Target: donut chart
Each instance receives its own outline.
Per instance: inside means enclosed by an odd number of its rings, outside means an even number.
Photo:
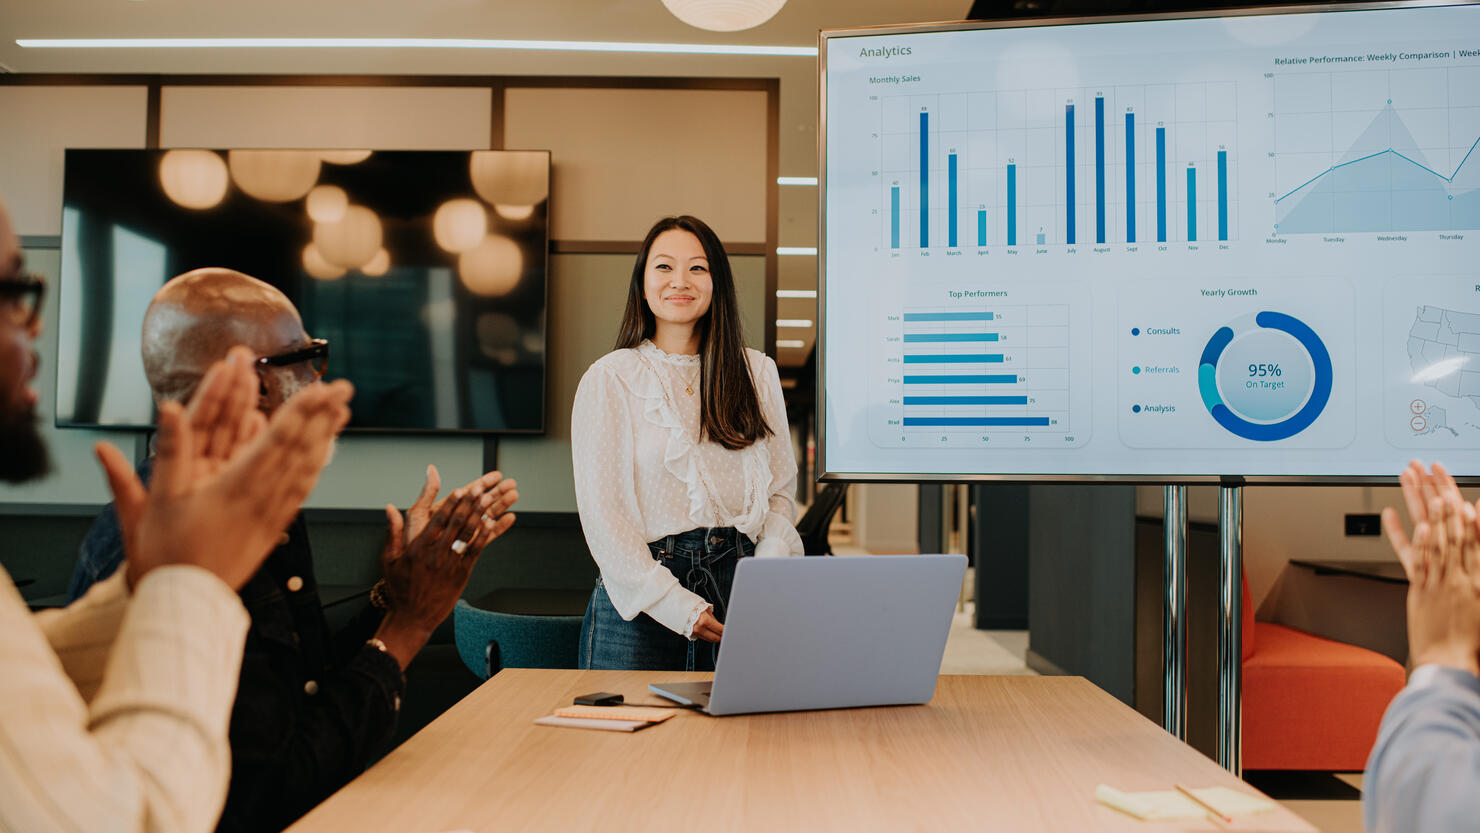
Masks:
[[[1241,317],[1216,331],[1204,349],[1199,363],[1198,386],[1205,407],[1221,427],[1238,437],[1262,443],[1291,438],[1310,426],[1320,416],[1329,401],[1333,382],[1333,369],[1329,352],[1315,331],[1297,318],[1280,312],[1266,311]]]

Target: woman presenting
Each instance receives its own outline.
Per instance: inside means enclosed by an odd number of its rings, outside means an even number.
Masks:
[[[657,670],[712,670],[738,558],[801,555],[803,547],[794,527],[796,473],[777,367],[766,355],[744,347],[735,290],[728,259],[714,231],[693,216],[661,219],[647,234],[636,260],[615,350],[593,363],[580,382],[572,413],[572,446],[577,502],[585,537],[601,572],[583,620],[579,667]]]

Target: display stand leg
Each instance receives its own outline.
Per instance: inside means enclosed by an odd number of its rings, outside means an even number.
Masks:
[[[1187,701],[1185,604],[1186,600],[1186,553],[1188,526],[1187,509],[1187,486],[1164,486],[1164,505],[1165,575],[1163,630],[1164,714],[1163,727],[1180,740],[1186,740],[1186,713]]]
[[[1220,488],[1219,518],[1220,538],[1219,705],[1218,764],[1241,777],[1242,652],[1241,647],[1242,609],[1242,488],[1225,486]]]

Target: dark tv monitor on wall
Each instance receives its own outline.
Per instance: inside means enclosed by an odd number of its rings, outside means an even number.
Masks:
[[[141,322],[152,296],[169,278],[199,267],[218,266],[240,270],[278,287],[299,307],[308,335],[330,341],[328,378],[349,378],[357,386],[350,429],[401,432],[543,433],[545,426],[547,330],[549,152],[545,151],[355,151],[174,149],[170,150],[67,150],[65,163],[56,420],[58,427],[147,428],[154,422],[154,408],[140,358]]]

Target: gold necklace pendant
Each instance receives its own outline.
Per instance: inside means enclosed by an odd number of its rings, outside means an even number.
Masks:
[[[693,394],[693,389],[691,385],[687,385],[685,389],[686,394],[691,395]]]

